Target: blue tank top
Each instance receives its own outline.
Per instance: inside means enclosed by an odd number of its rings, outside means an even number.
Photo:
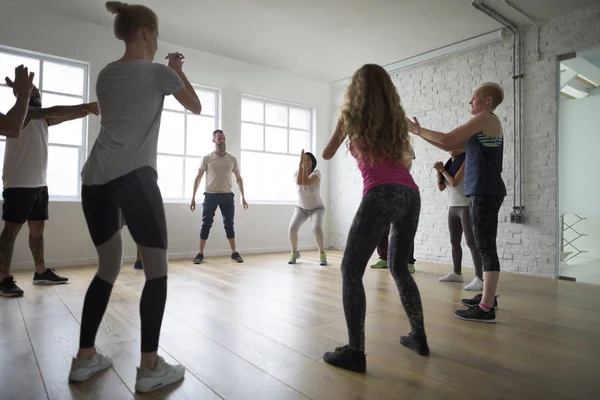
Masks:
[[[465,196],[477,195],[496,196],[506,196],[506,188],[501,176],[503,159],[503,138],[497,138],[488,136],[482,133],[478,133],[466,140],[466,158],[465,162],[464,191]]]

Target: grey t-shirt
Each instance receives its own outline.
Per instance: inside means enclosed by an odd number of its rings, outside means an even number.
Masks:
[[[109,63],[99,74],[96,86],[96,91],[101,113],[101,126],[99,135],[83,168],[81,176],[83,185],[102,185],[147,165],[157,170],[157,147],[164,97],[184,88],[184,83],[174,70],[164,65],[143,60],[131,60]]]

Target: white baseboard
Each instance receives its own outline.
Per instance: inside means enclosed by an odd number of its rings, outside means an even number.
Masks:
[[[51,268],[72,267],[77,266],[98,265],[98,257],[91,257],[89,258],[79,258],[59,260],[46,260],[46,267]],[[289,246],[278,246],[280,247],[258,248],[253,248],[239,249],[240,255],[251,254],[290,252]],[[168,260],[188,259],[192,259],[197,255],[198,251],[192,251],[194,252],[168,253]],[[11,270],[22,270],[33,269],[33,261],[20,261],[11,264]],[[232,253],[230,249],[220,249],[205,252],[205,257],[217,257],[228,256]],[[136,256],[123,256],[123,263],[132,263],[136,260]],[[299,246],[299,250],[308,251],[317,250],[316,246]]]

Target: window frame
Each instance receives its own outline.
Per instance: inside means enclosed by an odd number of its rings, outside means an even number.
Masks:
[[[188,124],[187,115],[195,115],[184,108],[184,110],[176,110],[163,107],[162,112],[166,111],[176,113],[185,116],[184,121],[184,143],[183,154],[165,153],[157,152],[157,156],[172,157],[179,159],[183,159],[183,176],[182,197],[178,198],[174,197],[166,197],[163,193],[163,203],[177,204],[188,203],[192,200],[186,197],[186,159],[197,159],[199,165],[204,156],[187,155],[187,130]],[[214,116],[201,113],[200,116],[211,117],[215,119],[215,129],[221,129],[222,121],[222,114],[221,110],[222,104],[222,90],[219,88],[206,85],[190,83],[194,89],[215,93],[215,114]],[[199,190],[200,193],[196,195],[196,200],[203,199],[202,191]]]
[[[243,164],[243,152],[262,154],[266,154],[295,157],[299,157],[300,154],[290,153],[290,130],[297,130],[302,131],[302,129],[294,128],[290,127],[290,107],[295,108],[303,109],[309,112],[309,117],[308,130],[303,130],[308,132],[308,151],[314,152],[316,133],[316,107],[303,104],[279,100],[251,94],[242,93],[240,103],[240,158],[239,163],[242,176],[245,176]],[[242,124],[249,124],[263,127],[263,150],[257,150],[244,149],[241,144],[242,142]],[[270,151],[264,150],[266,147],[266,127],[279,128],[283,128],[287,130],[287,153]],[[245,121],[242,116],[243,99],[254,101],[259,101],[263,103],[263,123],[259,123],[250,121]],[[287,124],[285,127],[266,123],[266,109],[267,104],[287,107]],[[293,200],[253,200],[247,200],[253,204],[268,205],[292,205],[297,204],[297,199]],[[290,183],[293,183],[292,177],[290,175]]]
[[[40,61],[39,80],[39,89],[42,96],[46,93],[48,94],[81,99],[83,104],[89,102],[90,78],[90,63],[58,56],[2,45],[0,43],[0,53],[3,53],[32,58],[36,58]],[[83,96],[79,96],[66,93],[62,93],[43,89],[44,61],[53,63],[79,67],[83,68],[84,74]],[[51,147],[72,148],[79,149],[77,183],[77,192],[76,196],[49,195],[49,202],[74,202],[81,201],[81,171],[86,160],[88,151],[89,121],[89,117],[84,117],[82,123],[82,138],[81,145],[60,144],[48,143],[48,150]],[[0,81],[0,86],[5,87],[9,87],[2,81]],[[6,142],[6,137],[1,136],[0,141]]]

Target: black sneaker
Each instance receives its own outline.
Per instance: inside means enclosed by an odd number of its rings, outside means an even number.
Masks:
[[[323,358],[325,362],[333,366],[341,368],[355,372],[364,373],[366,372],[366,356],[364,352],[351,349],[350,349],[348,345],[336,348],[334,352],[326,352]]]
[[[477,305],[476,307],[471,307],[465,310],[459,310],[455,311],[455,316],[461,320],[477,322],[492,323],[496,323],[495,314],[495,310],[493,309],[487,312]]]
[[[480,293],[471,298],[472,299],[462,299],[461,302],[464,306],[470,307],[474,307],[478,306],[481,302],[482,298],[482,294]],[[498,300],[499,295],[496,295],[494,301],[494,309],[497,310],[498,308]]]
[[[198,253],[194,259],[193,260],[193,264],[202,264],[204,259],[204,255],[202,253]]]
[[[53,269],[49,269],[47,268],[42,274],[34,273],[33,280],[33,285],[48,285],[63,284],[68,282],[68,278],[57,275]]]
[[[0,281],[0,295],[7,297],[15,297],[22,296],[25,292],[17,286],[13,276],[9,276]]]
[[[425,335],[418,336],[410,332],[408,336],[401,336],[400,343],[404,346],[412,349],[420,355],[425,356],[429,355],[429,348],[427,343],[427,339]]]
[[[243,263],[244,261],[243,259],[238,252],[235,252],[231,254],[231,259],[237,263]]]

